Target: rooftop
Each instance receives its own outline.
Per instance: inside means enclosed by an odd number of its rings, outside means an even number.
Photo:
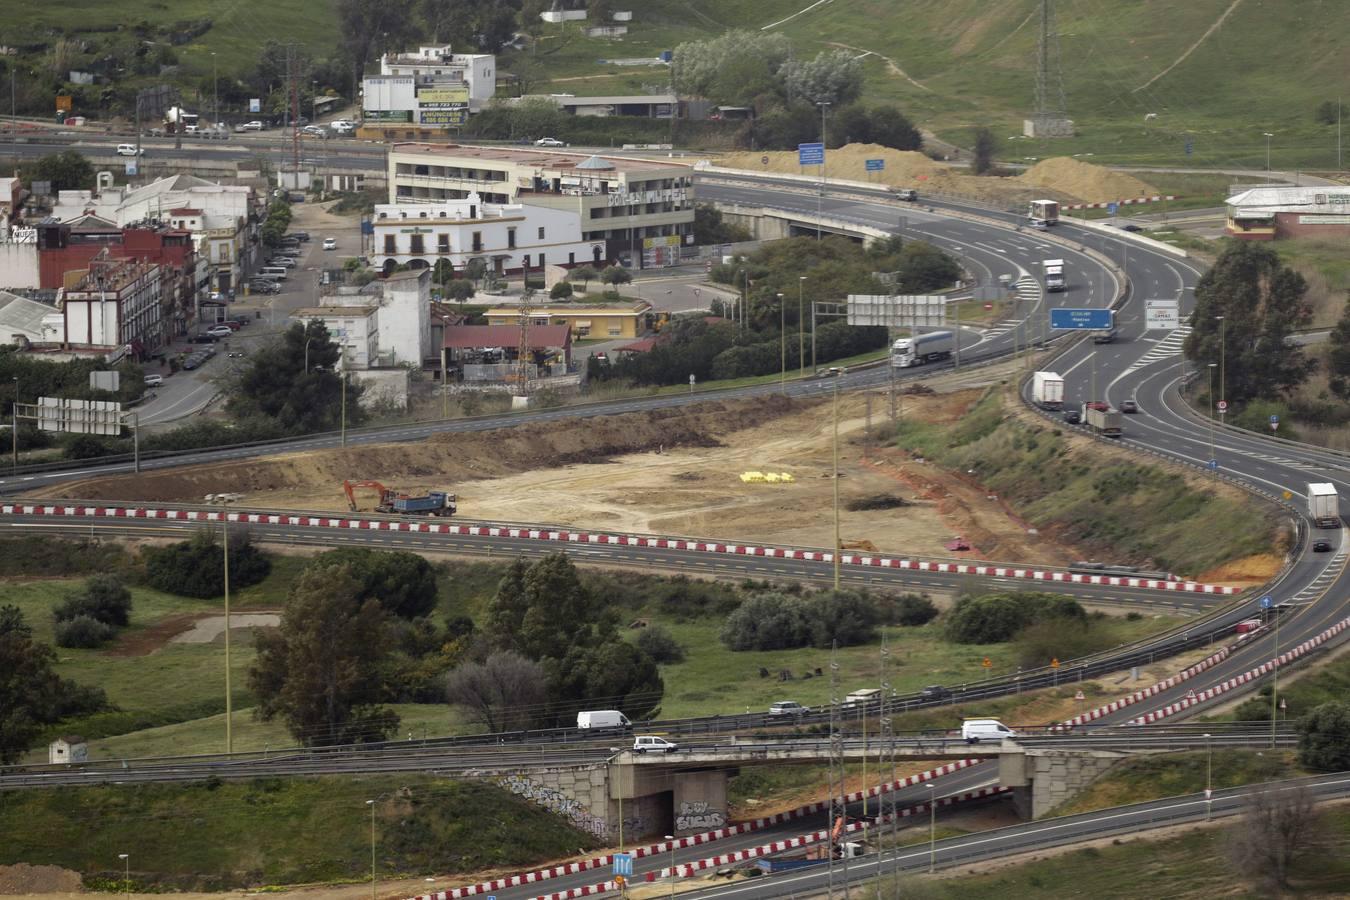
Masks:
[[[653,306],[645,301],[638,300],[627,303],[595,304],[578,303],[558,304],[536,304],[528,307],[531,315],[563,315],[571,317],[582,317],[590,315],[636,315],[650,311]],[[487,309],[482,315],[489,316],[517,316],[519,311],[517,306],[499,306]]]
[[[375,314],[378,310],[377,305],[357,305],[339,306],[324,306],[300,308],[292,312],[292,317],[331,318],[347,318],[368,317]]]
[[[674,168],[692,170],[692,165],[668,160],[648,160],[610,156],[595,157],[591,154],[562,152],[556,150],[475,146],[451,144],[396,143],[391,147],[391,154],[412,155],[458,160],[511,163],[543,169],[570,170],[578,168],[582,162],[597,158],[611,163],[617,172],[644,173],[667,171]]]
[[[1344,214],[1350,206],[1350,187],[1324,185],[1304,187],[1278,186],[1257,186],[1242,191],[1226,199],[1226,205],[1247,208],[1273,208],[1281,210],[1333,214]]]
[[[444,329],[444,347],[454,349],[469,349],[491,347],[519,347],[520,331],[518,325],[467,325],[451,326]],[[570,346],[570,327],[566,325],[532,325],[527,332],[532,349],[544,349]]]

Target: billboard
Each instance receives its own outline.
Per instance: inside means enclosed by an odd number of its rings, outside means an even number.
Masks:
[[[946,325],[946,297],[939,295],[847,295],[847,324],[859,326],[914,327],[937,327]]]
[[[36,410],[39,430],[117,436],[121,434],[121,403],[106,401],[93,401],[48,397],[39,397]]]
[[[681,244],[681,239],[679,235],[673,235],[669,236],[664,236],[648,237],[643,239],[643,249],[652,249],[660,247],[674,247],[678,248]]]
[[[463,108],[457,109],[444,109],[422,110],[419,114],[419,123],[425,125],[452,127],[463,126],[467,119],[467,110]]]
[[[417,99],[419,106],[423,109],[451,109],[468,105],[469,101],[469,91],[465,88],[425,88],[417,93]]]
[[[375,111],[389,111],[410,110],[416,107],[415,82],[413,76],[370,76],[363,80],[363,108],[367,113],[366,118],[371,118],[369,113]]]
[[[73,97],[69,95],[59,95],[55,97],[56,103],[56,110],[69,113],[72,109]]]
[[[410,123],[412,115],[410,110],[376,110],[366,109],[364,112],[364,119],[371,122],[395,122]]]

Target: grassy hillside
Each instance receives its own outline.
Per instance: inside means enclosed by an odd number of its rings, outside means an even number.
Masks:
[[[1119,162],[1264,168],[1266,131],[1272,131],[1273,166],[1330,167],[1335,163],[1335,128],[1313,123],[1316,105],[1350,94],[1350,72],[1339,49],[1339,36],[1350,30],[1350,4],[1308,0],[1268,2],[1220,0],[1108,2],[1104,0],[1060,0],[1058,10],[1062,70],[1069,113],[1081,135],[1072,141],[1038,142],[1016,138],[1004,151],[1009,159],[1089,152]],[[1033,105],[1039,0],[861,0],[849,3],[825,3],[777,26],[806,55],[836,45],[874,54],[866,63],[869,101],[897,101],[925,125],[960,141],[974,125],[988,124],[1004,139],[1021,133],[1021,121]],[[576,26],[552,28],[539,58],[549,78],[605,77],[554,83],[551,89],[587,93],[611,93],[664,79],[660,71],[607,68],[595,62],[605,57],[649,55],[695,36],[708,36],[730,27],[762,28],[807,8],[809,0],[665,0],[635,4],[630,34],[622,41],[584,40]],[[1193,142],[1190,157],[1184,151],[1187,138]],[[1231,6],[1232,12],[1205,37]]]
[[[83,874],[88,885],[123,890],[119,852],[129,852],[133,888],[227,889],[232,887],[348,880],[370,877],[370,799],[376,799],[376,870],[388,874],[470,872],[493,867],[522,867],[594,846],[594,839],[541,808],[490,785],[417,775],[384,777],[264,779],[179,785],[150,785],[67,788],[9,793],[0,804],[0,865],[21,862],[61,866]]]

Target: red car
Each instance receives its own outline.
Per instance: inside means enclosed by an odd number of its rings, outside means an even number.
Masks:
[[[1102,401],[1089,401],[1084,404],[1086,408],[1101,411],[1108,411],[1110,408],[1109,403]]]

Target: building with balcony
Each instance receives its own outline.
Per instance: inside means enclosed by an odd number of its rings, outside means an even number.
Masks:
[[[158,264],[137,259],[114,258],[105,250],[90,261],[88,269],[61,295],[61,306],[64,317],[62,343],[68,346],[111,349],[126,348],[130,355],[140,358],[166,341],[162,319],[163,268]]]
[[[380,73],[363,79],[363,116],[362,137],[398,136],[401,129],[441,131],[464,125],[469,114],[483,109],[496,93],[496,58],[490,54],[455,54],[449,45],[421,46],[414,52],[383,55],[380,61]]]
[[[692,167],[664,160],[633,159],[544,150],[414,143],[399,143],[390,148],[388,167],[390,202],[397,204],[438,203],[478,195],[485,204],[523,204],[575,213],[581,224],[581,241],[603,245],[602,259],[642,268],[674,265],[683,247],[693,245],[694,195]]]
[[[484,203],[479,195],[472,192],[466,199],[434,202],[382,204],[373,209],[374,246],[371,255],[373,265],[387,272],[403,263],[415,268],[434,268],[439,260],[445,260],[459,273],[473,260],[481,260],[488,270],[501,274],[517,274],[551,265],[595,264],[604,261],[604,242],[583,242],[579,216],[573,211],[522,204]]]

